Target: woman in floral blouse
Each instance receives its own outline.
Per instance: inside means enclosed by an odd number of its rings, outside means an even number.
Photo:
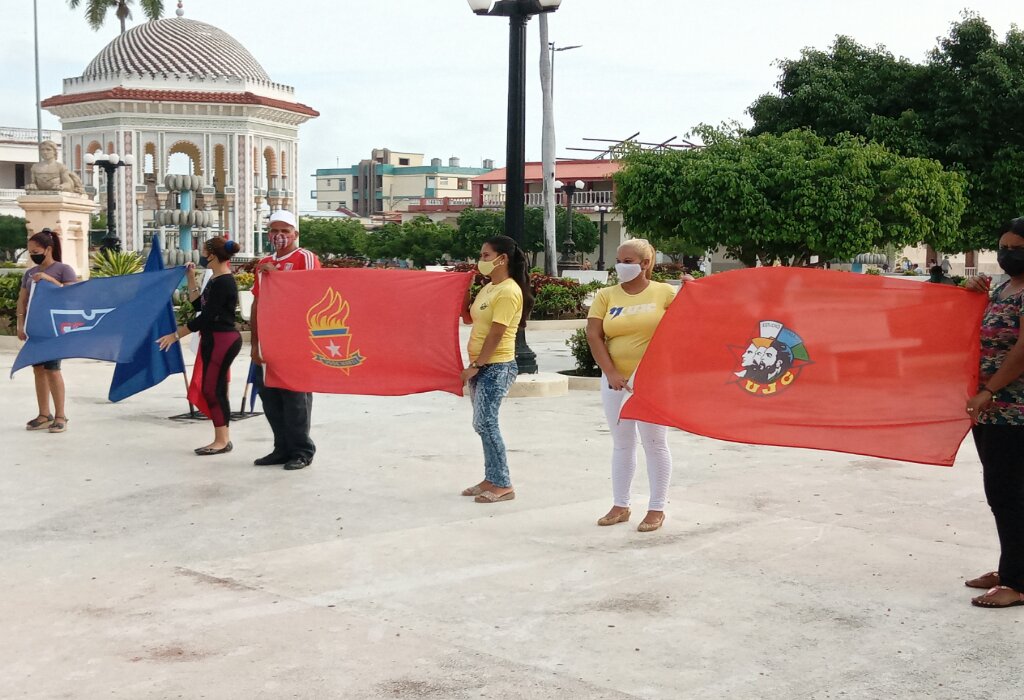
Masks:
[[[1017,218],[1008,224],[999,240],[998,263],[1010,279],[990,291],[990,279],[983,277],[971,278],[968,287],[976,291],[990,293],[991,299],[986,309],[981,329],[980,389],[967,403],[966,411],[974,422],[973,435],[983,468],[985,493],[995,519],[1001,550],[999,569],[965,582],[968,587],[986,589],[987,593],[971,600],[978,607],[999,608],[1024,605],[1024,376],[1024,342],[1020,333],[1024,304],[1024,218]]]

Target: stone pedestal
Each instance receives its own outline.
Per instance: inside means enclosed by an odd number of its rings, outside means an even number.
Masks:
[[[89,244],[88,235],[90,224],[90,217],[97,209],[96,203],[86,196],[61,192],[39,192],[19,197],[18,204],[26,213],[26,225],[30,236],[46,228],[56,231],[61,238],[63,262],[72,266],[82,281],[87,280],[90,274]]]

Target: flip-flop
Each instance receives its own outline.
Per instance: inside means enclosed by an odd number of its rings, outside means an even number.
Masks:
[[[964,583],[965,587],[988,590],[995,586],[999,585],[999,575],[997,571],[992,571],[973,579],[965,581]]]
[[[511,491],[503,495],[498,495],[490,491],[484,490],[475,497],[475,502],[480,503],[493,503],[513,500],[515,497],[515,492]]]
[[[1005,608],[1024,605],[1024,594],[1006,586],[993,586],[988,592],[983,595],[976,598],[972,599],[971,604],[977,607],[990,608]],[[985,602],[986,598],[993,595],[1002,590],[1007,590],[1011,591],[1017,595],[1017,599],[1011,602],[1000,604]]]

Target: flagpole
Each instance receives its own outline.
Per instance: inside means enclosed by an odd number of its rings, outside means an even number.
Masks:
[[[34,40],[35,66],[36,100],[37,126],[37,141],[41,144],[43,140],[42,131],[41,108],[41,97],[40,80],[39,57],[38,22],[38,12],[37,10],[38,0],[33,0]]]

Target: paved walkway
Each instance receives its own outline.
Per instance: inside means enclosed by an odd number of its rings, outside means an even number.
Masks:
[[[0,695],[4,698],[203,698],[247,700],[289,698],[1019,698],[1024,610],[974,610],[961,579],[993,568],[998,551],[973,449],[968,441],[955,468],[926,467],[835,454],[722,443],[673,431],[670,438],[677,465],[666,527],[653,534],[636,533],[635,524],[599,529],[593,522],[610,506],[609,443],[596,392],[573,392],[566,398],[510,400],[502,414],[518,498],[509,504],[479,505],[456,494],[481,477],[481,453],[466,400],[442,394],[399,398],[316,396],[313,435],[320,448],[313,466],[299,473],[251,466],[252,459],[270,450],[270,433],[262,417],[233,425],[234,453],[220,458],[196,458],[191,449],[209,439],[209,426],[166,420],[185,408],[179,379],[118,405],[105,402],[112,366],[88,361],[66,362],[71,422],[66,435],[22,431],[35,408],[30,372],[5,383],[0,411],[5,457],[0,474]],[[546,371],[570,365],[563,331],[530,334]],[[643,511],[646,476],[637,479],[637,510]],[[4,352],[0,367],[7,372],[14,353]],[[240,359],[233,376],[243,377],[247,365]]]

